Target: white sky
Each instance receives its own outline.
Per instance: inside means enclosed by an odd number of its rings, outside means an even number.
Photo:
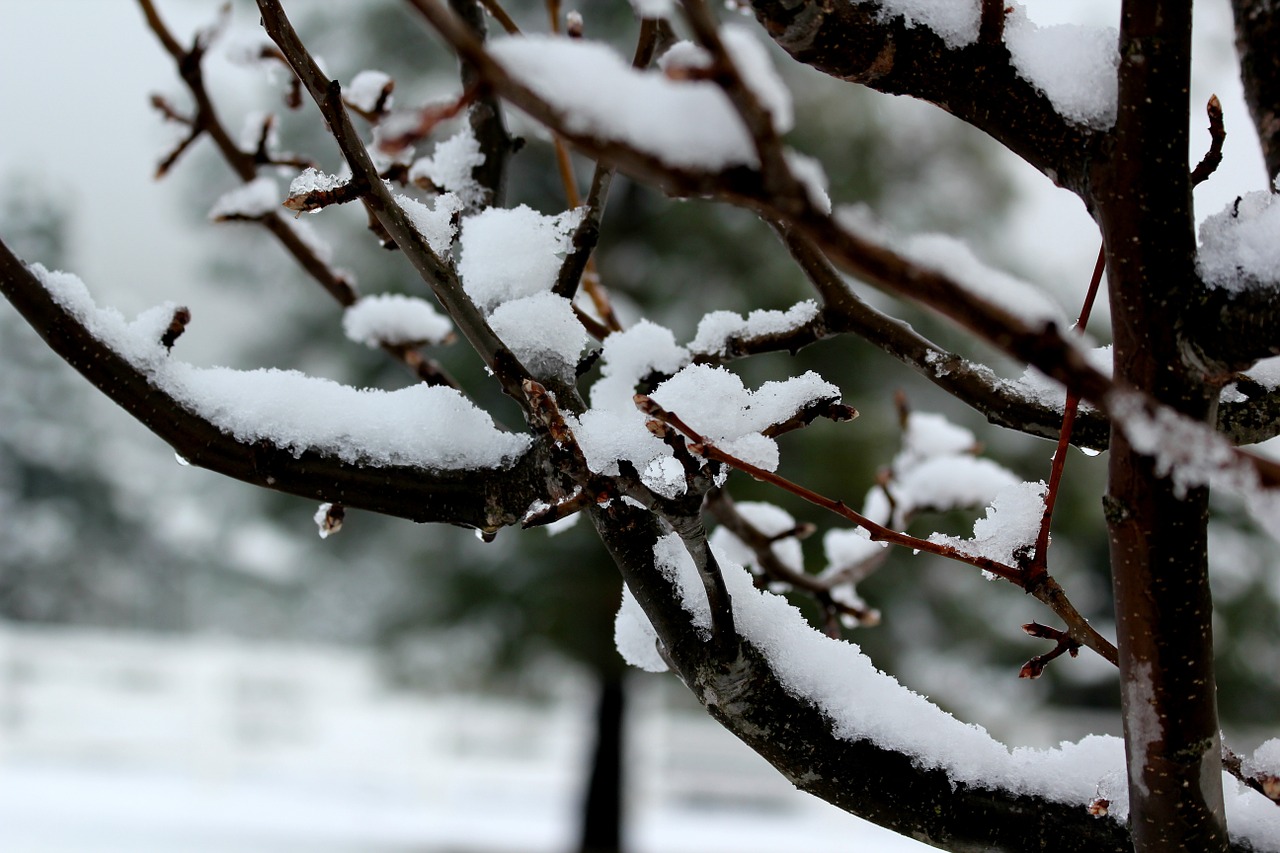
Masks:
[[[194,236],[173,224],[179,211],[172,186],[153,182],[152,175],[171,131],[161,126],[147,100],[152,91],[177,92],[172,64],[146,28],[136,3],[99,0],[0,0],[0,110],[7,131],[0,138],[0,180],[27,175],[68,196],[73,213],[74,267],[97,291],[107,293],[127,311],[136,311],[157,300],[155,295],[176,272],[190,267]],[[201,6],[212,10],[216,3],[161,2],[162,12],[178,32],[189,32],[200,18]],[[133,280],[147,293],[129,298]]]

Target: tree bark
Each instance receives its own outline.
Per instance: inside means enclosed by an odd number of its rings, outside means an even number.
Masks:
[[[1110,537],[1130,800],[1130,825],[1135,851],[1219,851],[1227,849],[1211,628],[1212,607],[1207,574],[1207,488],[1184,488],[1166,476],[1157,476],[1155,460],[1135,453],[1119,425],[1113,425],[1106,511]],[[1106,245],[1117,379],[1198,420],[1214,418],[1216,394],[1189,363],[1183,332],[1186,312],[1201,288],[1195,273],[1191,187],[1187,162],[1191,3],[1129,1],[1122,14],[1119,106],[1112,154],[1095,179],[1097,210]]]
[[[623,676],[606,675],[600,678],[600,690],[596,710],[596,740],[583,810],[582,831],[580,853],[614,853],[622,849],[622,828],[623,824],[625,688]]]

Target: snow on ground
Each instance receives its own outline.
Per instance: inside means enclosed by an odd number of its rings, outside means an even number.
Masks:
[[[0,625],[0,850],[10,853],[429,853],[572,850],[591,696],[571,684],[549,702],[398,692],[380,683],[372,655],[351,650]],[[917,850],[925,848],[795,791],[767,765],[707,718],[671,704],[671,693],[651,681],[640,682],[631,731],[630,850],[659,853],[824,849]]]

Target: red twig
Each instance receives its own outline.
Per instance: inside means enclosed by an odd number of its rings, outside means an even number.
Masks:
[[[1032,560],[1028,568],[1028,581],[1035,581],[1047,573],[1047,553],[1052,516],[1059,490],[1072,431],[1080,399],[1078,394],[1068,390],[1065,402],[1063,420],[1058,443],[1053,459],[1045,499],[1045,506]],[[1083,334],[1098,293],[1105,265],[1105,246],[1099,252],[1088,290],[1076,326],[1077,332]]]
[[[866,530],[873,541],[884,541],[920,552],[930,553],[972,565],[1022,587],[1023,581],[1021,570],[988,558],[965,553],[953,547],[917,538],[881,525],[849,508],[841,501],[833,500],[773,473],[757,467],[721,450],[674,414],[664,409],[646,395],[635,395],[636,405],[649,416],[666,423],[683,433],[691,440],[689,449],[705,458],[715,460],[748,474],[755,479],[781,488],[808,502],[841,516]]]

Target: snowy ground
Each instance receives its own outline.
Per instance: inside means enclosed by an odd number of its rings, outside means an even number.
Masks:
[[[580,729],[585,722],[590,698],[572,689],[547,703],[399,693],[378,683],[373,658],[348,650],[0,627],[0,849],[8,853],[377,853],[397,851],[559,851],[571,849],[584,752]],[[662,691],[648,690],[639,699],[632,731],[631,848],[637,851],[770,851],[806,849],[896,851],[925,849],[797,792],[744,747],[704,718],[666,706]]]

